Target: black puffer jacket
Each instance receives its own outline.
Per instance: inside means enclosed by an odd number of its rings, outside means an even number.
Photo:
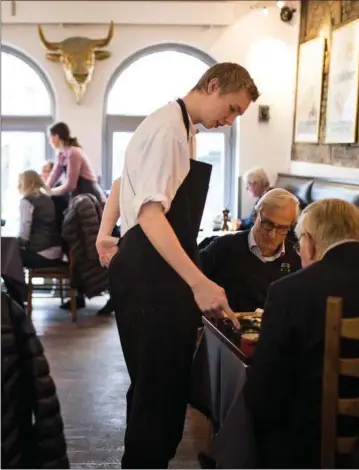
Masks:
[[[49,366],[45,356],[42,345],[37,336],[31,321],[19,305],[2,292],[1,297],[1,371],[2,377],[1,468],[15,469],[24,468],[35,468],[62,469],[69,468],[67,453],[59,402],[57,397],[55,385],[50,375]]]
[[[96,248],[96,240],[99,229],[102,216],[102,209],[96,198],[90,194],[82,194],[73,198],[65,215],[62,228],[62,235],[69,249],[72,262],[72,277],[71,281],[74,288],[80,289],[89,298],[96,296],[108,290],[108,275],[107,270],[100,265],[98,254]]]

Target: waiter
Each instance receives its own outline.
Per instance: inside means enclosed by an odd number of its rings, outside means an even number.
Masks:
[[[232,63],[223,63],[212,66],[188,95],[161,108],[146,118],[137,129],[128,145],[120,187],[120,196],[114,204],[120,199],[120,209],[105,210],[103,224],[108,230],[101,230],[101,237],[108,238],[109,258],[113,252],[112,226],[105,220],[107,216],[113,220],[121,213],[121,246],[109,265],[110,290],[115,306],[116,317],[121,343],[131,382],[127,397],[127,424],[122,468],[167,468],[182,437],[188,396],[192,360],[201,313],[221,316],[225,311],[238,326],[228,304],[224,290],[204,276],[198,267],[197,237],[209,185],[211,166],[195,160],[195,124],[201,124],[208,129],[231,124],[260,96],[253,80],[243,67]],[[98,240],[103,260],[106,243]]]

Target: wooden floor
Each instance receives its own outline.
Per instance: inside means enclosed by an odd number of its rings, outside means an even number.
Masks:
[[[58,308],[59,299],[39,298],[34,300],[33,322],[42,341],[58,391],[65,427],[69,456],[72,468],[119,468],[123,447],[123,440],[125,428],[125,395],[128,385],[128,376],[121,349],[114,318],[96,317],[96,311],[106,302],[104,297],[91,300],[86,308],[79,310],[78,324],[72,324],[68,313]],[[188,409],[184,436],[175,458],[171,463],[171,468],[200,468],[197,459],[198,452],[205,449],[208,427],[206,420],[196,411]]]

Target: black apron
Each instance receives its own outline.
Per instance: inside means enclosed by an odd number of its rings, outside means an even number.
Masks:
[[[121,240],[119,251],[109,265],[110,291],[115,308],[116,318],[125,360],[131,380],[131,385],[127,395],[127,426],[125,438],[125,451],[122,462],[122,468],[167,468],[169,459],[173,458],[182,436],[189,390],[190,376],[198,326],[200,322],[201,314],[190,288],[159,254],[147,238],[140,226],[136,225],[127,232]],[[166,216],[187,255],[199,266],[199,254],[197,246],[197,238],[210,181],[212,165],[191,160],[189,173],[178,190]],[[183,102],[179,100],[186,129],[189,133],[189,118]]]
[[[91,194],[96,197],[96,198],[102,207],[106,204],[106,198],[104,193],[101,187],[98,182],[88,180],[80,176],[79,175],[76,187],[70,194],[70,197],[73,198],[81,194]],[[65,174],[67,175],[67,165],[63,165],[63,169]]]

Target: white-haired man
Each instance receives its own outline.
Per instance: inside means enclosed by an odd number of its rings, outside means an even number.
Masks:
[[[249,169],[243,176],[243,180],[249,194],[258,201],[265,193],[271,189],[269,180],[268,176],[266,172],[263,168],[256,168]],[[254,220],[255,208],[249,216],[238,221],[238,229],[243,230],[247,230],[251,228],[254,224]]]
[[[259,468],[320,468],[321,403],[324,336],[327,297],[332,296],[342,297],[344,304],[344,316],[359,316],[359,208],[340,199],[328,199],[312,203],[301,214],[296,230],[304,269],[272,284],[269,290],[264,312],[261,332],[245,388],[246,401],[252,414],[259,459]],[[340,382],[340,395],[346,397],[359,396],[359,380],[347,378]],[[342,357],[359,357],[359,343],[347,341],[342,343],[341,352]],[[359,433],[359,419],[339,422],[339,433]],[[337,465],[337,468],[350,468]]]
[[[290,272],[300,269],[300,259],[292,243],[286,240],[287,235],[296,222],[299,208],[297,199],[288,191],[277,188],[266,192],[255,206],[254,225],[250,231],[243,231],[217,238],[209,245],[201,251],[201,263],[203,271],[208,277],[225,289],[230,307],[235,311],[253,311],[257,308],[263,308],[268,289],[271,282],[279,279]]]

